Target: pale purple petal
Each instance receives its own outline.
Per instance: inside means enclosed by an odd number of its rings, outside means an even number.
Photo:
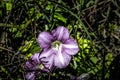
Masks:
[[[54,52],[53,49],[49,48],[50,49],[45,48],[45,50],[44,48],[40,55],[40,58],[45,58],[51,56],[53,53]]]
[[[35,70],[37,65],[41,64],[40,63],[40,62],[39,58],[40,60],[39,53],[36,53],[32,55],[30,59],[30,60],[25,63],[25,68],[29,70]]]
[[[51,49],[44,49],[40,56],[41,60],[45,67],[51,70],[53,66],[54,53],[55,52]],[[49,72],[48,70],[44,68],[43,70]]]
[[[70,55],[74,55],[78,53],[79,49],[77,42],[73,39],[69,39],[67,40],[62,44],[63,50],[64,52]]]
[[[33,63],[38,64],[40,63],[40,54],[38,53],[33,54],[31,57],[31,61],[32,59]]]
[[[26,77],[27,80],[35,80],[35,72],[28,72],[25,77]]]
[[[25,63],[25,68],[28,70],[33,69],[34,65],[28,61]]]
[[[71,56],[63,52],[62,53],[60,49],[56,55],[55,54],[54,61],[54,65],[58,68],[63,68],[67,67],[71,59]]]
[[[53,65],[54,55],[52,55],[47,58],[43,59],[43,61],[47,61],[46,63],[42,63],[44,64],[44,68],[43,71],[49,72],[53,70]]]
[[[36,64],[36,65],[31,62],[32,61],[27,61],[25,64],[25,69],[28,70],[37,70],[39,67],[38,68],[39,64]]]
[[[63,42],[68,39],[69,39],[69,33],[68,29],[62,26],[57,27],[54,31],[53,29],[52,34],[57,40],[59,40]]]
[[[38,37],[38,43],[40,44],[41,48],[45,48],[48,47],[46,48],[50,47],[51,42],[53,41],[53,37],[50,33],[46,32],[41,32]]]

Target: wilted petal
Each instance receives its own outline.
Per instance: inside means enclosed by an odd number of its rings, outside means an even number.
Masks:
[[[35,72],[28,72],[26,75],[26,79],[29,80],[35,80]]]
[[[46,32],[41,32],[38,37],[38,43],[40,44],[41,48],[51,47],[50,46],[50,45],[53,39],[53,37],[50,33]]]
[[[39,53],[36,53],[32,55],[30,59],[30,60],[25,63],[25,68],[29,70],[35,70],[37,65],[41,64],[40,63],[40,62],[39,58],[40,60]]]
[[[31,56],[31,61],[35,64],[39,64],[40,62],[40,54],[38,53],[36,53]]]
[[[34,65],[32,64],[28,61],[25,63],[25,68],[29,70],[32,69],[33,69]]]
[[[60,50],[59,50],[57,54],[55,55],[54,60],[54,65],[59,68],[66,68],[64,67],[68,66],[69,63],[71,59],[71,56],[65,53]]]
[[[64,52],[70,55],[74,55],[77,54],[78,50],[79,52],[79,48],[77,42],[73,39],[67,39],[69,40],[65,41],[66,42],[62,44],[63,50]]]
[[[57,40],[63,41],[63,42],[69,38],[69,33],[68,29],[62,26],[57,27],[54,31],[53,29],[52,34],[56,39],[57,37]]]

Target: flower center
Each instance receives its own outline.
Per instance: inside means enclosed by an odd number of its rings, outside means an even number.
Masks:
[[[59,50],[61,47],[61,42],[59,41],[54,41],[52,44],[52,48],[55,50]]]

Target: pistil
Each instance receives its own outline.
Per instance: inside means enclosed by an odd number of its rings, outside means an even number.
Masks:
[[[51,43],[53,44],[51,45],[53,49],[53,50],[57,50],[58,51],[61,47],[61,42],[59,41],[55,41]]]

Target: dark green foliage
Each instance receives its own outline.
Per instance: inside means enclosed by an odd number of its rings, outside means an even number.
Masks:
[[[48,79],[49,75],[51,75],[51,80],[70,80],[70,77],[73,76],[76,78],[82,74],[82,73],[86,73],[90,74],[89,76],[89,80],[119,80],[120,64],[118,64],[120,61],[119,57],[120,51],[120,1],[118,0],[64,0],[1,0],[0,3],[0,80],[3,79],[15,80],[17,79],[21,80],[25,79],[25,72],[24,65],[25,61],[29,59],[30,56],[36,52],[40,52],[41,51],[40,47],[37,42],[37,37],[40,31],[50,31],[58,26],[64,26],[68,28],[72,37],[76,39],[80,48],[80,50],[78,54],[73,57],[68,67],[64,69],[55,69],[52,73],[48,75],[47,73],[40,73],[40,74],[37,78],[37,80],[44,80]],[[112,75],[112,73],[116,74],[118,75]],[[117,74],[115,72],[118,70]]]

